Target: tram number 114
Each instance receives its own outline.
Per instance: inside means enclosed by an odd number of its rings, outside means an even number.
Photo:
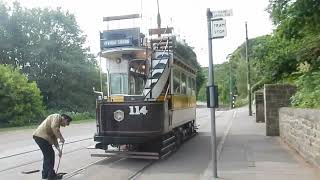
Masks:
[[[140,109],[140,106],[129,106],[130,110],[129,115],[139,115],[141,114],[146,115],[148,111],[146,108],[146,106],[142,106]]]

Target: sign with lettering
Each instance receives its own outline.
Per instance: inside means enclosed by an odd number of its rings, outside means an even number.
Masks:
[[[213,19],[212,22],[212,38],[222,38],[226,36],[227,34],[226,24],[226,20],[224,19]]]
[[[132,44],[132,39],[118,39],[114,40],[104,40],[103,43],[103,47],[105,48],[116,47],[127,46],[131,46]]]
[[[229,10],[224,10],[212,11],[212,17],[215,18],[222,17],[233,16],[233,12],[232,9],[227,9]]]

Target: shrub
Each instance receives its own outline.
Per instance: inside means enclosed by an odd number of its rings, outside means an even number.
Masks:
[[[295,107],[308,108],[320,108],[320,72],[313,72],[311,73],[305,73],[304,75],[300,76],[296,82],[296,83],[298,87],[298,91],[292,98],[291,97],[292,103]]]
[[[66,112],[62,110],[49,109],[46,113],[46,116],[48,116],[48,115],[56,113],[61,114],[65,114],[69,115],[72,119],[74,121],[87,120],[91,119],[95,119],[95,114],[92,112]]]
[[[10,66],[0,65],[0,127],[11,126],[19,126],[37,123],[43,116],[44,112],[44,108],[40,91],[37,86],[35,82],[29,82],[26,76],[22,75],[19,71]]]
[[[235,107],[240,107],[244,106],[248,104],[248,98],[243,98],[245,99],[237,99],[235,102]]]

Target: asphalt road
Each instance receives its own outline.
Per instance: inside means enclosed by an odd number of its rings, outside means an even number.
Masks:
[[[178,151],[163,160],[152,162],[148,160],[117,158],[94,158],[89,155],[92,153],[101,153],[104,151],[98,150],[89,150],[88,147],[94,144],[92,137],[96,130],[94,122],[85,123],[72,125],[66,128],[62,128],[62,133],[66,140],[66,144],[64,148],[64,152],[58,172],[64,172],[68,173],[64,179],[72,179],[76,180],[80,179],[91,180],[113,179],[113,180],[133,178],[134,179],[198,179],[203,174],[211,159],[210,154],[210,114],[208,108],[197,109],[197,124],[199,124],[198,135],[184,143]],[[36,170],[37,169],[41,170],[42,166],[42,155],[32,138],[32,129],[7,132],[0,132],[0,179],[21,180],[21,178],[25,180],[33,180],[41,178],[41,173],[27,174],[21,174],[22,171]],[[219,143],[227,126],[228,121],[232,118],[232,111],[218,111],[216,114],[217,144]],[[56,166],[58,159],[56,155]]]

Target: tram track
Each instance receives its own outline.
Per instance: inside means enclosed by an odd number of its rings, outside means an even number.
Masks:
[[[79,174],[91,166],[92,166],[105,160],[111,161],[109,162],[108,163],[108,164],[116,162],[121,160],[124,158],[114,157],[107,157],[102,159],[101,159],[94,162],[88,164],[69,173],[64,176],[63,179],[69,179]]]
[[[39,148],[37,149],[26,151],[19,153],[8,155],[0,157],[0,160],[9,158],[18,156],[23,155],[30,153],[36,152],[41,150]],[[78,140],[72,141],[65,143],[65,145],[71,144],[79,142],[93,139],[92,137],[90,138],[86,138]]]
[[[144,166],[130,176],[129,175],[128,180],[134,180],[140,176],[145,170],[156,162],[156,160],[152,160],[149,162]]]
[[[141,176],[145,170],[154,164],[157,160],[152,160],[149,162],[137,171],[132,174],[132,175],[128,177],[128,180],[135,180],[139,178],[139,176]],[[216,117],[218,117],[222,116],[225,112],[226,111],[222,111],[222,112],[216,115]],[[201,116],[196,117],[198,118],[203,118],[209,116],[207,115],[203,115]],[[194,135],[187,139],[188,140],[192,138],[192,137],[196,135],[195,133]]]
[[[109,165],[109,166],[115,163],[120,162],[127,159],[131,159],[130,158],[112,157],[105,157],[105,158],[98,160],[94,162],[88,164],[69,173],[64,176],[63,179],[69,179],[74,177],[80,174],[86,170],[88,168],[92,166],[102,162],[105,161],[109,161],[104,165]],[[129,175],[127,179],[130,180],[134,180],[140,176],[147,168],[154,164],[157,160],[151,160],[148,162],[136,171],[135,171]]]
[[[40,162],[44,159],[40,158],[42,159],[39,159],[31,161],[24,163],[19,164],[14,166],[8,167],[4,169],[1,169],[0,172],[1,173],[11,170],[22,167],[34,164],[35,163]],[[70,151],[64,153],[64,155],[70,154],[78,151],[85,150],[88,148],[85,146],[81,146],[81,147],[74,149]],[[93,139],[91,138],[85,138],[87,139],[83,139],[70,142],[67,144],[72,144],[74,143],[83,141]],[[19,153],[19,155],[23,155],[28,153],[21,154],[23,153]],[[33,151],[31,152],[37,152],[35,151],[37,150]],[[15,156],[10,156],[13,157]],[[31,153],[30,151],[29,153]]]

